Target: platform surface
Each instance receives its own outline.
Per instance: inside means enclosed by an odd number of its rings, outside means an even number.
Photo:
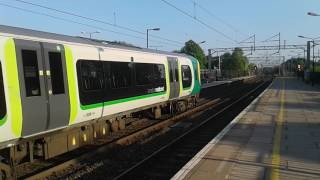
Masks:
[[[218,81],[214,81],[209,83],[205,83],[201,84],[201,88],[203,89],[212,87],[221,85],[225,84],[229,84],[236,81],[248,79],[255,77],[256,76],[243,76],[245,77],[234,78],[227,80]]]
[[[295,78],[276,78],[269,88],[248,107],[223,131],[205,147],[171,179],[210,180],[217,179],[248,180],[252,179],[256,180],[273,179],[320,179],[320,86],[312,87]]]
[[[211,87],[216,86],[217,86],[225,84],[232,83],[231,79],[230,81],[215,81],[208,83],[201,84],[201,87],[202,89]]]

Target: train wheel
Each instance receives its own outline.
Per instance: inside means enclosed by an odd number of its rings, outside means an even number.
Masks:
[[[118,132],[119,130],[119,124],[118,120],[114,120],[113,122],[112,120],[111,126],[112,132]]]
[[[126,123],[125,119],[120,119],[118,122],[119,125],[119,129],[122,130],[126,128]]]

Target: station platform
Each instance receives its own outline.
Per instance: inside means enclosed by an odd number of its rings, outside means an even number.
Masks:
[[[233,78],[228,80],[216,81],[215,81],[208,83],[201,84],[201,89],[209,88],[211,87],[227,84],[229,84],[236,81],[244,80],[249,79],[254,77],[256,76],[243,76],[245,77]]]
[[[271,85],[241,113],[215,138],[209,143],[180,170],[172,179],[205,180],[221,179],[244,180],[248,180],[255,179],[259,180],[270,179],[320,179],[320,86],[312,87],[293,77],[280,77],[275,79]]]
[[[215,81],[208,83],[202,84],[201,87],[202,89],[211,87],[216,86],[223,85],[224,84],[228,84],[234,82],[231,80],[227,80],[229,81]]]

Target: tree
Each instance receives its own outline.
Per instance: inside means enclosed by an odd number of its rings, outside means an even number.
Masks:
[[[256,74],[257,72],[257,65],[253,63],[249,63],[251,64],[248,64],[248,69],[249,75]]]
[[[285,67],[289,68],[291,68],[287,70],[291,71],[295,71],[298,70],[298,64],[300,68],[300,70],[304,70],[306,68],[304,67],[305,59],[303,58],[293,58],[286,60],[286,62],[284,63]],[[317,63],[315,63],[315,70],[317,70]]]
[[[222,64],[221,62],[222,66],[221,69],[226,70],[232,70],[233,64],[232,55],[228,52],[226,53],[225,53],[221,56]]]
[[[179,50],[174,50],[171,52],[176,53],[181,53],[181,51]]]
[[[244,54],[241,48],[235,48],[235,50],[231,53],[233,54],[228,53],[228,52],[224,54],[221,56],[222,64],[222,70],[224,71],[228,71],[228,74],[232,76],[235,76],[244,75],[248,73],[248,65],[249,63],[247,58]]]
[[[234,62],[233,70],[237,71],[244,72],[248,71],[248,61],[247,57],[245,57],[243,52],[241,48],[235,48],[235,49],[232,54],[232,58]]]
[[[255,71],[257,68],[256,64],[252,63],[251,62],[248,66],[248,70],[251,72]]]
[[[191,40],[190,40],[186,42],[184,47],[181,49],[181,53],[184,53],[190,55],[194,57],[199,61],[201,68],[204,68],[206,65],[206,57],[202,49],[198,44]]]

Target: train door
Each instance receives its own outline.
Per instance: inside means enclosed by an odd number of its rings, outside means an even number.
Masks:
[[[22,40],[15,40],[16,48],[17,61],[20,83],[20,91],[22,106],[23,121],[22,128],[22,136],[26,136],[38,133],[61,126],[67,125],[69,118],[69,101],[67,85],[65,65],[63,48],[57,45],[43,44],[37,42]]]
[[[16,48],[17,65],[18,65],[20,92],[21,99],[23,120],[22,127],[22,136],[26,136],[37,133],[41,132],[47,129],[47,119],[48,107],[46,85],[44,75],[43,63],[42,58],[42,51],[40,43],[30,41],[20,40],[15,40]]]
[[[68,86],[66,68],[66,62],[65,58],[64,49],[62,45],[42,43],[44,63],[44,69],[46,69],[46,81],[47,85],[46,87],[48,94],[49,108],[47,129],[52,129],[65,126],[69,124],[70,103],[69,100]]]
[[[179,97],[180,87],[179,79],[178,68],[178,59],[173,57],[168,57],[169,74],[170,88],[170,94],[169,98],[171,99]]]

